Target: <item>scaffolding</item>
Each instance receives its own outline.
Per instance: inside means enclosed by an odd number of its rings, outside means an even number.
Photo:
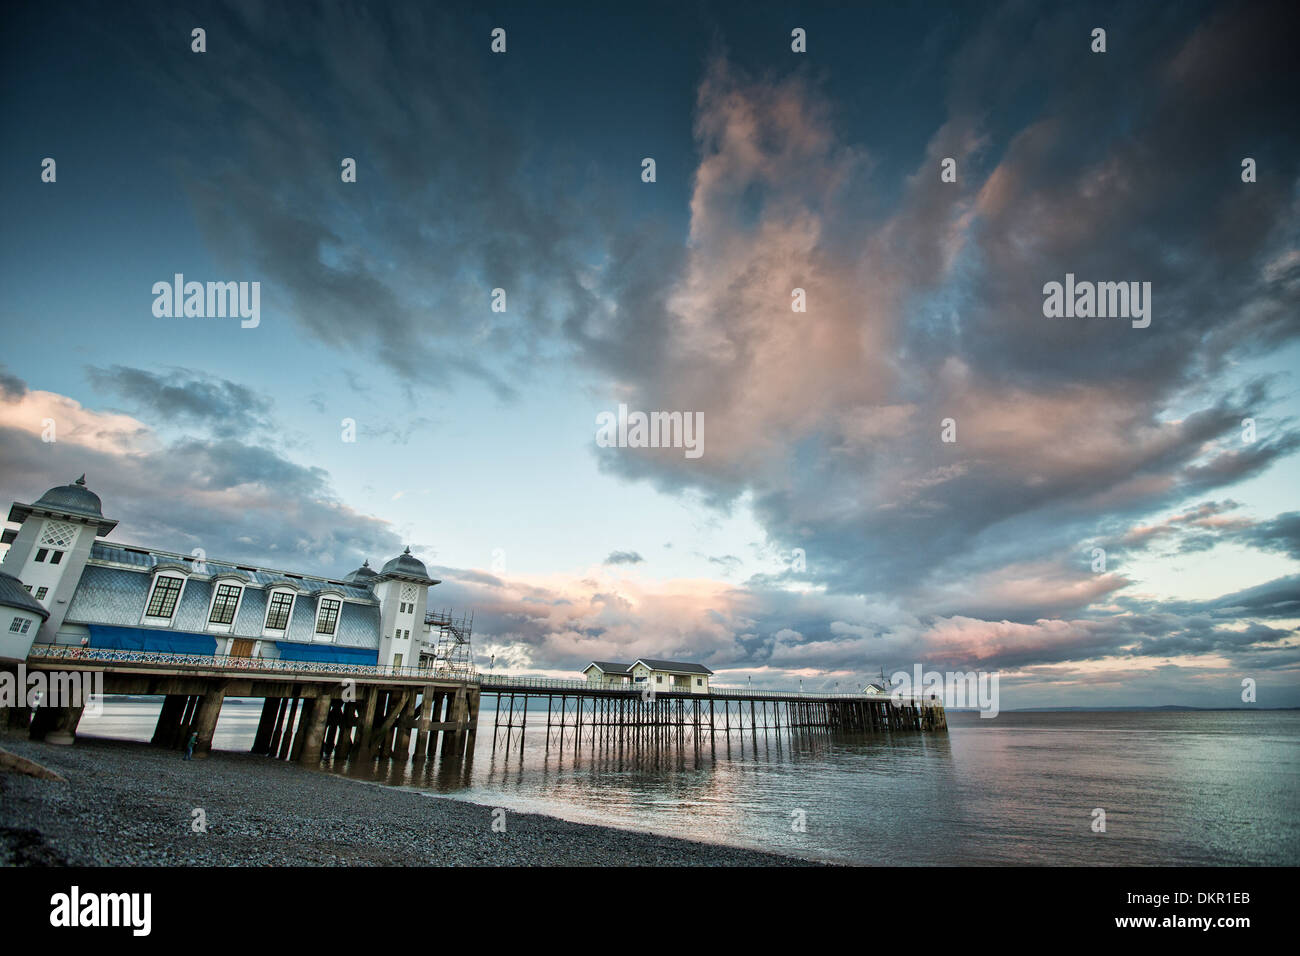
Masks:
[[[429,643],[433,645],[432,656],[427,652],[421,654],[421,665],[431,668],[436,674],[463,679],[474,676],[475,669],[471,638],[473,619],[473,611],[456,616],[450,609],[426,612],[425,621],[431,631]]]

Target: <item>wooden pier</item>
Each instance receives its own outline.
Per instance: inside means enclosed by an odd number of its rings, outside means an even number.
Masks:
[[[619,745],[652,747],[685,743],[711,737],[777,732],[799,733],[946,731],[946,713],[941,701],[930,699],[895,699],[882,695],[755,691],[714,688],[708,693],[647,693],[637,686],[487,675],[480,678],[480,694],[496,695],[492,748],[522,746],[530,722],[545,729],[545,748]],[[529,702],[545,698],[547,710],[529,709]]]
[[[357,761],[413,754],[417,760],[439,755],[456,757],[472,752],[477,732],[479,687],[471,675],[436,674],[420,668],[389,668],[131,651],[85,649],[61,645],[34,645],[25,666],[28,673],[95,675],[103,694],[163,696],[152,744],[182,750],[193,733],[198,735],[193,754],[200,758],[209,751],[223,703],[229,697],[265,700],[251,752],[310,765],[327,758]],[[85,706],[7,707],[0,716],[10,729],[27,729],[31,737],[54,743],[72,744]]]
[[[195,757],[208,753],[225,699],[260,698],[264,701],[251,752],[312,765],[326,759],[355,762],[472,755],[476,740],[482,694],[496,695],[492,748],[522,746],[530,721],[545,728],[545,747],[560,749],[611,744],[651,748],[725,736],[778,732],[810,734],[947,730],[943,702],[876,695],[813,693],[710,688],[708,693],[649,693],[636,685],[366,666],[100,649],[34,644],[25,666],[29,673],[93,676],[102,694],[163,697],[152,744],[180,750],[196,734]],[[26,729],[32,737],[54,743],[72,744],[84,707],[74,705],[5,708],[0,718],[9,729]],[[527,705],[545,697],[546,713]]]

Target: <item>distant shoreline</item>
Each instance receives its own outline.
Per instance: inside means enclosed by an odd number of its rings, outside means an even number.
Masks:
[[[72,748],[33,742],[18,734],[0,732],[0,748],[35,761],[67,778],[64,783],[0,771],[0,865],[168,866],[428,865],[627,866],[814,866],[817,862],[771,853],[509,811],[504,813],[505,832],[493,831],[493,807],[348,778],[250,754],[216,751],[205,759],[185,762],[179,753],[140,743],[82,736]],[[191,829],[198,809],[207,822],[206,834]]]

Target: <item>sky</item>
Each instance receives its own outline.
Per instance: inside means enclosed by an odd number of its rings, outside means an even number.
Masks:
[[[849,689],[881,670],[998,671],[1002,707],[1153,705],[1240,706],[1247,679],[1260,706],[1300,706],[1300,396],[1300,172],[1294,114],[1296,19],[1286,3],[657,4],[645,9],[593,4],[162,4],[13,4],[0,31],[0,209],[0,499],[25,502],[82,474],[119,524],[110,540],[329,576],[384,562],[409,545],[439,579],[429,605],[473,612],[479,666],[572,677],[589,661],[665,657],[706,663],[720,685]],[[154,286],[179,272],[189,281],[260,282],[261,319],[154,315]],[[1044,316],[1044,285],[1077,280],[1151,283],[1150,320]],[[703,416],[703,450],[602,446],[596,421],[619,407]]]

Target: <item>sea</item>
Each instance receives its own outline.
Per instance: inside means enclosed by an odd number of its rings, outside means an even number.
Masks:
[[[948,732],[793,735],[786,729],[705,736],[653,749],[611,745],[574,747],[571,731],[562,748],[541,719],[521,733],[494,735],[491,697],[484,697],[475,751],[464,760],[438,758],[359,767],[324,763],[322,771],[516,811],[688,839],[765,850],[812,860],[857,864],[920,865],[1300,865],[1300,711],[1190,711],[1004,712],[991,720],[974,713],[950,712]],[[101,715],[83,717],[78,733],[118,739],[149,740],[162,699],[107,698]],[[249,751],[261,710],[261,700],[227,700],[213,738],[216,750]]]

